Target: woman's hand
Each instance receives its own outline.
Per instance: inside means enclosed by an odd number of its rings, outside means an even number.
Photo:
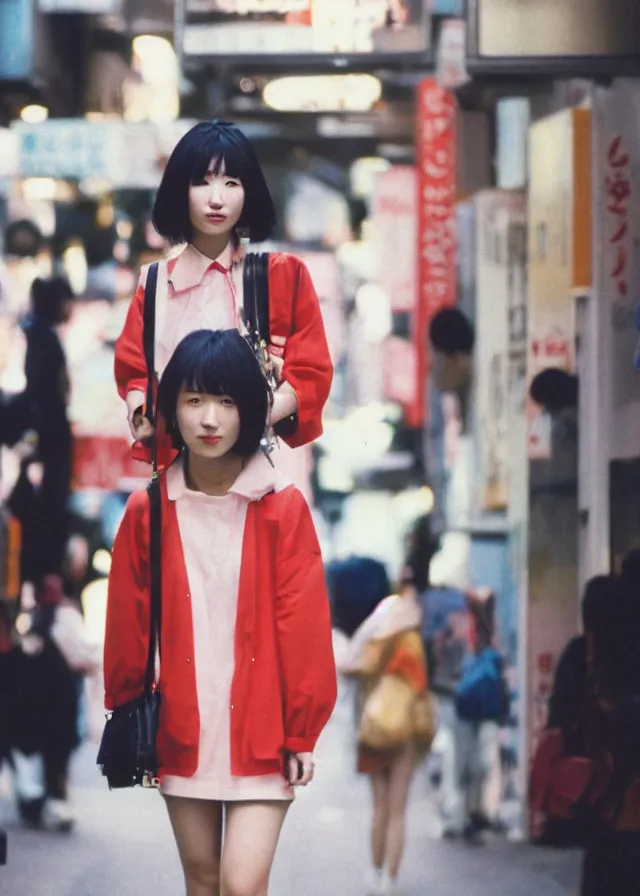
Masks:
[[[277,388],[283,383],[282,375],[282,371],[284,364],[284,359],[271,354],[268,355],[268,370],[273,375]]]
[[[154,433],[154,428],[149,421],[143,414],[142,408],[137,408],[129,417],[129,423],[132,434],[135,440],[142,442],[152,437]]]
[[[313,758],[313,753],[307,752],[299,753],[289,754],[286,763],[287,779],[290,785],[295,786],[306,786],[313,779],[315,766]]]
[[[128,417],[128,421],[133,438],[138,441],[143,441],[150,438],[154,433],[154,428],[144,415],[143,408],[143,403],[145,399],[144,392],[137,390],[131,390],[126,397],[126,401]]]

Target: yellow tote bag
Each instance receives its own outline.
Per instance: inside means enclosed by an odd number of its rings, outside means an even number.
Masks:
[[[392,749],[410,741],[414,734],[414,708],[416,697],[415,692],[410,684],[398,676],[392,675],[382,675],[365,702],[360,726],[359,737],[360,744],[370,749],[379,750]]]

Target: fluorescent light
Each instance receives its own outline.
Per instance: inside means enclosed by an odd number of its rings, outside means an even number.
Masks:
[[[49,110],[44,106],[37,104],[30,104],[23,108],[20,113],[20,118],[25,122],[31,124],[38,124],[47,120],[49,115]]]
[[[269,107],[277,111],[288,112],[358,112],[369,111],[381,97],[382,88],[380,80],[372,75],[364,74],[349,74],[347,75],[329,75],[295,76],[274,79],[267,84],[263,91],[263,102]]]

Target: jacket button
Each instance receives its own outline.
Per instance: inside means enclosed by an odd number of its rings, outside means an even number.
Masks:
[[[233,709],[235,708],[233,704],[231,706],[231,710],[235,710]]]
[[[255,662],[255,657],[252,657],[251,661],[254,662]]]
[[[190,663],[191,661],[190,657],[189,659],[188,657],[186,660],[187,663]]]

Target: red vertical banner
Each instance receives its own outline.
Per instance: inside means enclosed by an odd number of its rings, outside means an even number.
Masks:
[[[414,324],[418,383],[417,394],[416,425],[422,425],[427,411],[426,384],[430,365],[428,333],[430,322],[440,309],[456,305],[455,228],[456,177],[456,103],[452,93],[442,88],[436,79],[428,78],[419,83],[417,89],[417,116],[416,157],[418,173],[418,300]]]

